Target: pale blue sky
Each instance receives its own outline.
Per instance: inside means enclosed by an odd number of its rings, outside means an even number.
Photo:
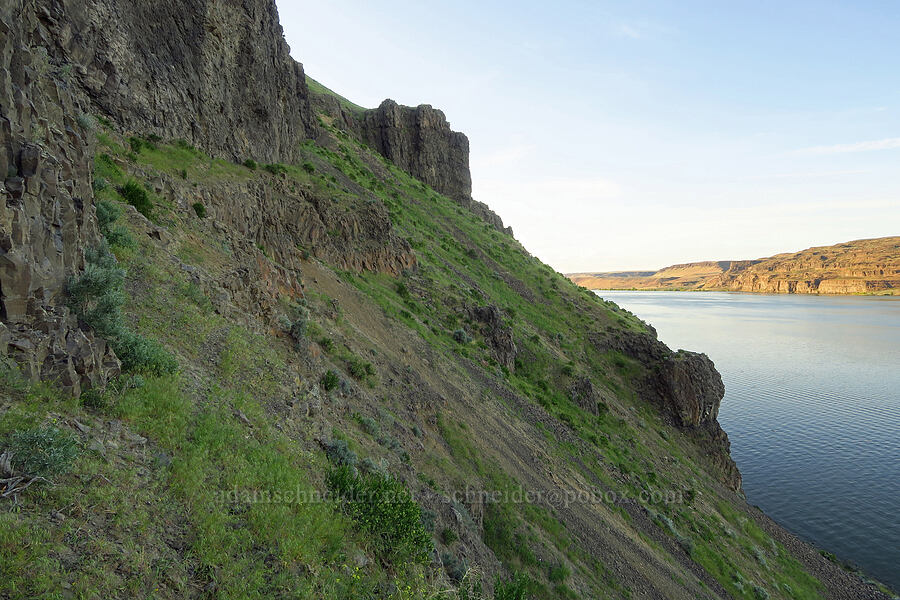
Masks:
[[[470,137],[473,195],[496,209],[528,249],[560,271],[656,268],[684,261],[751,258],[866,237],[900,234],[900,2],[648,1],[624,2],[439,2],[330,0],[316,3],[278,0],[285,34],[294,54],[311,76],[359,104],[373,108],[387,96],[409,106],[426,102],[444,110],[453,127]]]

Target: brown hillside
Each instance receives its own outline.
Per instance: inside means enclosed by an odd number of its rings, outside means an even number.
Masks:
[[[718,290],[768,293],[855,294],[896,294],[900,287],[900,236],[852,241],[831,246],[815,247],[794,253],[785,253],[762,259],[741,261],[708,261],[675,265],[652,272],[575,273],[567,275],[573,282],[591,289],[696,290]]]

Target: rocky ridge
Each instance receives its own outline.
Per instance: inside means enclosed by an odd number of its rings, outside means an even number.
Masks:
[[[452,130],[443,112],[428,105],[413,107],[403,106],[388,98],[376,109],[356,108],[344,99],[329,91],[312,94],[314,106],[328,116],[331,122],[352,134],[409,174],[465,207],[499,230],[512,234],[512,228],[504,226],[503,219],[485,204],[472,198],[472,186],[469,165],[469,142],[466,135]]]
[[[575,273],[567,275],[573,282],[591,289],[620,289],[732,291],[766,293],[833,294],[896,294],[900,288],[900,237],[887,237],[847,242],[830,246],[816,247],[794,253],[785,253],[766,258],[738,261],[712,261],[675,265],[652,272]]]

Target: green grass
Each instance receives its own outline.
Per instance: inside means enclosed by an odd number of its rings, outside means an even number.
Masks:
[[[0,595],[53,595],[66,575],[76,595],[113,595],[122,588],[134,594],[179,597],[211,585],[219,597],[367,597],[380,585],[395,583],[406,598],[426,597],[440,588],[412,551],[399,561],[387,551],[391,539],[375,542],[392,518],[389,510],[374,516],[340,502],[287,502],[285,495],[324,493],[331,465],[302,429],[291,436],[275,427],[273,408],[283,396],[295,350],[265,334],[253,333],[215,313],[201,288],[142,235],[112,248],[133,287],[146,286],[145,292],[125,299],[124,314],[129,328],[171,350],[188,369],[178,374],[148,374],[143,386],[108,392],[92,408],[8,376],[3,384],[15,402],[0,417],[0,434],[40,425],[50,418],[101,424],[114,418],[150,442],[142,455],[119,447],[115,460],[87,450],[67,476],[23,499],[25,510],[0,517]],[[124,201],[117,191],[133,176],[133,160],[147,177],[158,171],[199,186],[257,180],[261,186],[273,181],[323,196],[337,215],[374,203],[384,204],[396,234],[408,240],[417,255],[418,269],[401,275],[337,273],[397,325],[417,333],[440,358],[477,370],[529,400],[572,433],[569,438],[538,422],[534,437],[587,482],[630,494],[689,485],[699,493],[689,507],[660,507],[691,558],[737,597],[753,597],[749,583],[739,590],[736,574],[767,589],[773,597],[815,598],[822,587],[740,510],[718,498],[696,448],[662,421],[657,410],[632,392],[644,374],[642,365],[621,354],[597,348],[595,338],[647,328],[639,319],[579,288],[529,254],[517,241],[394,167],[342,133],[329,128],[334,150],[304,142],[297,164],[249,167],[214,159],[184,143],[141,142],[134,153],[106,129],[98,134],[97,195],[114,214]],[[471,484],[511,493],[523,489],[486,441],[473,434],[472,416],[441,407],[430,431],[416,434],[428,450],[411,458],[394,435],[411,424],[393,421],[400,399],[377,397],[377,410],[357,407],[335,417],[331,440],[344,440],[363,473],[384,459],[407,461],[415,485],[451,492]],[[483,540],[503,563],[507,573],[522,572],[533,596],[567,598],[587,585],[596,597],[629,595],[568,531],[560,514],[544,506],[501,502],[485,505]],[[364,383],[376,397],[382,385],[364,339],[355,338],[353,317],[339,312],[334,320],[309,321],[305,337],[319,342],[331,363],[311,377],[338,398],[342,379]],[[176,250],[178,258],[196,266],[228,263],[230,250],[220,241],[191,234],[196,215],[187,217],[148,190],[155,217],[164,225],[187,234]],[[520,359],[512,370],[499,366],[468,308],[496,304],[515,339]],[[596,417],[572,402],[568,389],[576,376],[588,376],[604,398],[604,410]],[[62,564],[69,538],[81,526],[95,533],[77,553],[88,557],[74,567]],[[73,505],[83,511],[55,529],[44,526],[49,507]],[[514,403],[486,397],[481,400],[505,419],[519,418]],[[413,525],[414,505],[406,503],[402,521],[422,548],[426,540]],[[309,289],[309,307],[329,307],[332,299]],[[378,558],[363,567],[349,559],[362,550]],[[660,543],[646,544],[662,560],[675,561]],[[112,524],[93,522],[96,509],[114,515]],[[623,524],[633,523],[624,507],[609,507]],[[460,345],[452,336],[463,328],[475,339]],[[113,485],[83,485],[100,473]],[[342,490],[367,482],[347,475]],[[124,569],[109,568],[122,552]],[[342,235],[338,225],[328,224],[335,239]],[[143,502],[134,502],[128,491],[137,489]],[[466,522],[466,507],[454,507]],[[735,537],[722,534],[726,522]]]
[[[321,95],[330,96],[336,98],[341,105],[352,113],[357,114],[363,113],[366,109],[346,99],[307,75],[306,78],[307,85],[312,93]]]

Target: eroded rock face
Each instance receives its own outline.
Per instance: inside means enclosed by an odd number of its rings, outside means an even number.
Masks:
[[[620,331],[611,337],[596,336],[590,341],[600,352],[613,351],[619,352],[639,362],[645,367],[646,375],[640,390],[643,396],[658,406],[678,425],[688,430],[706,454],[708,459],[719,472],[722,480],[737,491],[741,485],[741,475],[730,455],[730,440],[717,421],[718,412],[725,392],[724,384],[714,364],[706,355],[682,350],[674,352],[656,338],[655,333],[644,333]]]
[[[599,397],[594,385],[588,377],[582,376],[575,379],[569,389],[569,396],[571,400],[584,410],[594,415],[599,414],[598,403]]]
[[[68,278],[84,268],[84,249],[96,245],[100,239],[95,220],[91,184],[92,152],[89,139],[77,118],[85,109],[83,101],[52,70],[60,68],[52,63],[46,51],[32,44],[40,40],[43,14],[23,10],[21,1],[0,8],[0,208],[0,356],[13,358],[28,377],[54,380],[77,396],[85,386],[103,385],[108,378],[118,373],[119,363],[105,342],[82,330],[66,305],[65,286]]]
[[[0,271],[0,356],[13,356],[28,376],[55,379],[76,395],[86,386],[101,385],[119,370],[117,360],[104,341],[81,329],[65,304],[65,282],[84,267],[84,249],[99,243],[91,186],[93,155],[88,114],[103,114],[125,132],[184,139],[218,156],[287,162],[295,155],[299,140],[316,134],[303,68],[290,57],[272,0],[205,2],[198,0],[125,3],[114,0],[13,0],[0,7]]]
[[[496,228],[512,233],[511,229],[505,228],[501,218],[485,204],[471,198],[472,183],[469,167],[469,143],[466,135],[451,130],[443,112],[428,105],[413,107],[402,106],[388,98],[376,109],[366,111],[357,124],[338,105],[333,115],[342,119],[361,139],[403,170],[469,209]]]
[[[183,138],[215,155],[271,162],[286,162],[295,155],[298,141],[315,135],[316,128],[302,65],[291,59],[273,0],[225,0],[211,3],[201,0],[157,0],[150,2],[123,2],[116,0],[38,0],[21,9],[38,17],[32,43],[47,47],[56,63],[68,66],[71,85],[82,90],[93,105],[92,112],[104,115],[130,133],[158,135],[166,139]]]
[[[493,356],[497,362],[510,370],[514,370],[517,353],[517,348],[513,338],[512,329],[504,323],[501,312],[497,306],[493,305],[478,307],[471,307],[469,312],[473,320],[479,323],[486,342],[490,348]]]
[[[263,180],[236,181],[196,184],[175,178],[166,177],[152,182],[157,193],[188,212],[192,203],[199,201],[206,207],[208,219],[220,225],[217,235],[228,238],[248,240],[263,250],[284,273],[277,277],[289,291],[297,285],[291,281],[301,272],[304,251],[341,269],[358,272],[373,271],[397,275],[416,266],[415,254],[408,242],[395,233],[387,210],[383,204],[359,198],[351,211],[313,189],[297,187],[278,177],[267,177]]]
[[[697,427],[703,424],[716,421],[720,404],[725,392],[724,384],[712,361],[706,355],[683,350],[679,350],[664,363],[660,373],[660,384],[669,403],[671,412],[675,415],[682,426]]]
[[[468,139],[464,134],[452,131],[443,113],[426,104],[414,108],[401,106],[388,98],[376,109],[365,112],[361,127],[362,139],[402,169],[429,185],[442,194],[457,200],[469,198],[471,194],[471,178],[468,165],[469,153]]]

